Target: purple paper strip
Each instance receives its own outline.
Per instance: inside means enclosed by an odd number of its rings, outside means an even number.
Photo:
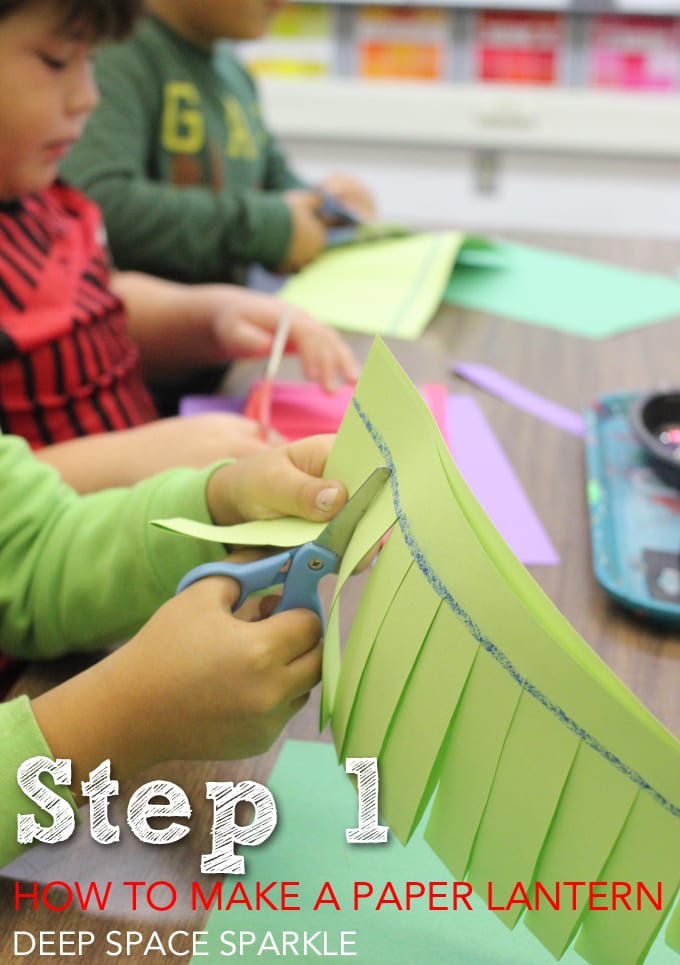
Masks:
[[[509,461],[477,403],[470,396],[448,395],[449,443],[456,465],[485,512],[517,558],[526,565],[556,565],[559,561],[559,557],[527,497]]]
[[[578,436],[584,436],[584,421],[580,414],[575,412],[534,393],[488,366],[471,363],[453,363],[450,367],[452,372],[471,383],[508,402],[515,406],[559,427],[564,430]]]
[[[224,412],[236,414],[241,414],[245,403],[245,397],[235,397],[223,395],[196,395],[192,396],[184,396],[180,401],[179,414],[183,416],[192,416],[209,412]]]

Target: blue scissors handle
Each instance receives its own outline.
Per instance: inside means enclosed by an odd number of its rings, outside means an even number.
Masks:
[[[295,549],[248,563],[215,562],[199,565],[184,575],[177,588],[177,594],[197,581],[210,576],[228,576],[237,581],[240,587],[240,595],[234,608],[238,609],[251,594],[279,583],[283,583],[283,595],[274,612],[300,608],[310,609],[318,615],[323,625],[324,619],[318,592],[318,585],[323,576],[337,570],[338,558],[336,554],[312,542]]]

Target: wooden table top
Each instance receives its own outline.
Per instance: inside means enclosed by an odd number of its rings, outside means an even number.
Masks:
[[[573,625],[628,686],[675,736],[680,738],[680,633],[637,620],[608,599],[592,576],[582,441],[454,378],[447,371],[450,361],[480,362],[493,367],[537,393],[579,412],[598,395],[615,391],[648,389],[680,383],[680,319],[655,324],[608,340],[591,341],[481,313],[445,306],[418,342],[388,340],[388,345],[414,382],[443,382],[449,390],[473,395],[485,413],[560,556],[559,566],[532,568],[532,575]],[[200,854],[210,849],[212,803],[205,800],[205,782],[252,779],[265,783],[284,738],[329,739],[318,733],[318,692],[267,755],[246,762],[171,763],[139,776],[111,808],[112,819],[122,824],[121,844],[105,849],[91,842],[86,823],[66,845],[32,850],[0,878],[0,963],[43,959],[13,956],[12,935],[15,930],[89,930],[98,934],[111,929],[157,931],[164,936],[177,929],[197,930],[204,926],[206,913],[191,912],[187,899],[192,881],[199,880],[207,888],[213,879],[199,875]],[[194,811],[190,834],[177,844],[164,848],[144,846],[135,841],[125,828],[125,808],[131,790],[146,780],[161,777],[176,782],[189,794]],[[57,914],[43,907],[13,910],[15,881],[114,881],[113,899],[105,913],[83,913],[72,908]],[[642,241],[522,236],[559,249],[648,270],[673,273],[680,259],[678,245]],[[155,915],[147,910],[131,913],[124,881],[172,881],[181,899],[171,911]],[[29,668],[17,686],[26,693],[38,693],[75,669],[77,662],[67,660],[51,666]],[[138,951],[123,960],[129,963],[162,961],[163,955]],[[353,337],[358,356],[365,357],[371,339]],[[46,959],[52,962],[96,961],[59,953]],[[254,373],[246,364],[234,373],[235,384]],[[164,960],[188,961],[188,957],[169,957]],[[50,891],[54,903],[59,891]]]

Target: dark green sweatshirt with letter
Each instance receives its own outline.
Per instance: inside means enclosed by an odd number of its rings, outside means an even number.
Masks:
[[[288,166],[283,153],[262,121],[254,80],[225,45],[213,53],[193,45],[153,17],[148,17],[130,40],[100,50],[95,66],[101,99],[82,136],[64,163],[62,175],[93,198],[103,210],[113,257],[119,269],[144,271],[181,282],[243,281],[249,266],[257,262],[274,269],[282,260],[290,239],[291,219],[280,192],[303,185]]]

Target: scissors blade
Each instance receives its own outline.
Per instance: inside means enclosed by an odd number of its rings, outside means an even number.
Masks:
[[[350,541],[358,522],[362,518],[392,472],[388,467],[379,467],[373,471],[349,499],[347,503],[327,525],[318,537],[314,540],[315,544],[334,553],[341,559]]]

